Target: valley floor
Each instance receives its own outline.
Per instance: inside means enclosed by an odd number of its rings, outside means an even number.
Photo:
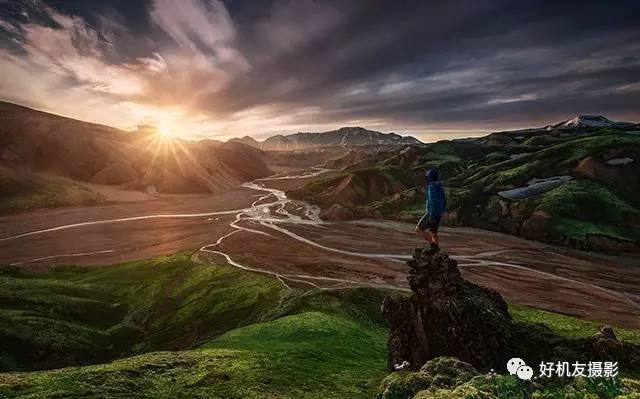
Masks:
[[[107,265],[173,253],[184,248],[201,248],[200,255],[209,260],[276,276],[285,286],[334,288],[349,287],[406,288],[404,261],[422,241],[413,233],[413,226],[406,223],[377,220],[326,223],[320,221],[314,207],[302,202],[289,200],[283,191],[304,184],[322,171],[308,171],[304,174],[276,176],[217,196],[187,196],[163,198],[158,200],[100,206],[51,209],[0,217],[0,264],[12,264],[32,270],[44,270],[54,264]],[[640,329],[640,270],[633,260],[599,255],[550,246],[502,234],[469,228],[442,228],[442,247],[457,259],[465,277],[472,281],[496,289],[510,301],[601,322]]]

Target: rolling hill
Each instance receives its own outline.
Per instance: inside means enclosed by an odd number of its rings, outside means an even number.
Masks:
[[[2,192],[8,196],[21,194],[11,192],[12,187],[30,185],[23,176],[38,174],[37,179],[44,181],[56,176],[79,182],[114,185],[133,190],[141,190],[153,185],[159,193],[214,193],[229,189],[249,180],[265,176],[271,173],[260,150],[241,143],[224,143],[208,140],[197,142],[165,138],[151,131],[127,132],[101,125],[71,119],[0,101],[0,165],[2,169]]]
[[[505,232],[523,237],[576,248],[606,251],[614,253],[640,251],[640,124],[613,122],[603,117],[580,116],[570,120],[541,128],[492,133],[480,138],[446,141],[407,147],[401,152],[367,154],[352,152],[328,165],[341,168],[342,174],[317,181],[290,193],[293,197],[328,206],[338,203],[361,217],[382,217],[416,220],[424,210],[424,170],[431,167],[439,168],[443,177],[448,197],[448,209],[444,220],[446,224],[470,226]]]
[[[547,392],[544,398],[565,397],[565,392],[580,395],[570,397],[595,397],[612,383],[619,393],[637,389],[638,380],[626,378],[632,370],[622,369],[625,379],[596,381],[586,385],[578,380],[541,381],[535,386],[521,382],[513,376],[482,374],[472,381],[458,380],[456,370],[446,367],[435,367],[427,377],[422,373],[396,372],[388,376],[387,349],[388,327],[379,309],[385,296],[404,294],[372,288],[353,288],[332,290],[287,288],[276,279],[221,265],[195,262],[191,252],[185,251],[174,255],[104,267],[57,266],[44,273],[33,273],[14,267],[0,267],[0,339],[4,344],[0,349],[0,396],[8,398],[82,397],[87,398],[123,397],[168,398],[212,397],[217,398],[365,398],[411,398],[409,392],[426,389],[434,383],[434,398],[465,397],[457,394],[479,391],[484,399],[523,398],[522,389]],[[540,345],[549,345],[548,336],[570,339],[587,338],[598,332],[598,324],[527,307],[511,305],[508,312],[523,331],[541,331],[540,342],[531,343],[533,351]],[[615,328],[621,342],[640,343],[639,331]],[[430,362],[448,364],[461,362],[437,358]]]

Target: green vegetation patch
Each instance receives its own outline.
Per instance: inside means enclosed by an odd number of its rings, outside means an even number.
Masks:
[[[473,185],[480,184],[485,187],[490,187],[494,191],[503,190],[526,185],[527,181],[533,178],[541,178],[564,174],[575,167],[583,159],[589,156],[600,158],[605,154],[613,149],[619,149],[631,153],[640,153],[640,137],[619,133],[596,134],[574,138],[551,145],[546,148],[533,152],[528,156],[523,158],[505,161],[489,165],[479,165],[456,177],[453,183],[465,185]]]
[[[386,377],[380,385],[378,399],[538,399],[591,399],[636,398],[638,380],[623,378],[607,378],[539,379],[532,381],[524,381],[515,376],[489,373],[481,374],[468,364],[451,357],[441,357],[428,361],[418,372],[395,372]]]
[[[103,361],[127,355],[155,350],[188,348],[197,346],[207,340],[228,330],[261,320],[278,302],[284,287],[276,280],[254,274],[245,273],[235,268],[201,264],[191,261],[191,252],[182,252],[175,255],[105,267],[54,267],[48,273],[35,274],[13,268],[0,268],[0,340],[11,343],[0,354],[0,366],[5,370],[41,368]]]
[[[379,309],[384,296],[401,293],[371,288],[302,291],[286,289],[278,280],[230,267],[195,263],[188,251],[176,255],[100,268],[57,267],[45,274],[33,274],[14,268],[2,268],[0,275],[0,303],[2,311],[2,340],[11,350],[0,354],[5,370],[12,364],[27,368],[40,365],[23,352],[49,350],[50,366],[73,353],[75,364],[101,361],[92,353],[108,347],[107,356],[122,355],[175,347],[190,350],[150,352],[101,364],[44,371],[0,373],[0,397],[17,398],[85,397],[90,398],[225,398],[372,398],[378,393],[381,398],[611,398],[639,390],[640,382],[631,379],[546,381],[524,382],[515,377],[479,373],[470,366],[454,358],[440,358],[427,363],[418,373],[400,372],[387,376],[387,326]],[[510,305],[510,313],[518,323],[542,323],[563,338],[576,338],[594,335],[598,324],[523,306]],[[640,343],[640,332],[615,328],[620,340]]]
[[[629,240],[640,240],[640,230],[626,224],[627,217],[631,215],[640,216],[640,210],[631,205],[609,188],[594,182],[583,180],[573,180],[536,198],[537,208],[545,211],[553,216],[551,227],[562,234],[566,236],[582,240],[586,239],[589,235],[600,235]]]
[[[480,140],[474,139],[469,140],[445,140],[430,144],[427,145],[428,153],[434,154],[430,156],[433,158],[443,159],[446,154],[464,160],[479,160],[485,157],[489,153],[495,151],[493,149],[481,144]]]
[[[39,208],[49,208],[74,205],[92,205],[104,202],[105,197],[78,183],[61,180],[57,180],[54,182],[42,183],[34,180],[29,183],[21,183],[9,178],[0,178],[0,213],[9,213]]]
[[[61,397],[128,397],[135,392],[136,397],[151,398],[326,398],[371,398],[378,382],[386,373],[386,334],[383,329],[368,329],[353,321],[338,316],[317,312],[307,312],[238,329],[213,340],[202,349],[179,352],[157,352],[129,358],[102,365],[31,373],[0,374],[0,396],[30,398]]]
[[[509,312],[515,321],[527,323],[538,323],[543,324],[548,327],[555,333],[564,338],[582,338],[592,336],[598,332],[602,323],[598,323],[587,320],[580,319],[531,307],[514,304],[509,304]],[[618,339],[622,341],[636,344],[640,344],[640,331],[615,327],[614,329]]]
[[[285,391],[292,397],[319,397],[330,395],[345,397],[370,397],[378,382],[386,373],[386,348],[387,330],[381,326],[366,326],[351,319],[327,313],[311,311],[279,318],[270,322],[256,324],[231,331],[205,345],[206,348],[232,349],[262,354],[269,363],[258,375],[247,377],[264,379],[266,374],[272,384]],[[248,385],[259,385],[259,380],[255,380]]]
[[[306,398],[372,398],[380,379],[386,375],[386,351],[387,329],[379,310],[381,301],[388,291],[364,288],[332,291],[317,290],[307,291],[287,290],[276,280],[231,268],[206,265],[195,265],[215,270],[209,277],[214,284],[228,285],[224,301],[230,314],[251,303],[264,321],[233,329],[238,323],[215,307],[224,306],[213,299],[209,302],[200,302],[198,308],[211,312],[210,319],[215,320],[218,327],[226,326],[230,331],[209,340],[201,347],[189,351],[149,353],[114,361],[106,364],[37,372],[0,374],[0,397],[128,397],[135,391],[136,397],[163,398],[199,397],[228,398]],[[121,269],[119,283],[127,285],[126,281],[150,278],[149,287],[143,288],[137,300],[132,281],[117,294],[141,305],[154,303],[158,292],[166,292],[167,287],[150,277],[145,270],[152,263],[162,270],[162,263],[178,262],[189,269],[189,254],[182,253],[173,257],[166,257],[147,262],[134,262],[103,269],[83,272],[93,279],[111,279],[115,269],[128,265],[132,269]],[[260,282],[259,291],[265,282],[273,283],[279,295],[278,301],[252,302],[249,292],[235,293]],[[194,322],[190,317],[184,318],[185,326],[171,324],[183,308],[167,308],[162,331],[172,337],[171,330],[176,329],[185,336]],[[185,279],[175,285],[190,287],[202,280],[198,277]],[[83,273],[77,268],[62,268],[57,272],[76,276]],[[142,340],[149,348],[161,334],[157,333],[150,336],[151,343]],[[135,263],[144,270],[133,271]],[[192,291],[193,300],[197,300],[197,291]],[[15,268],[6,274],[17,274]],[[231,277],[237,273],[240,281]],[[97,270],[104,275],[94,275]]]

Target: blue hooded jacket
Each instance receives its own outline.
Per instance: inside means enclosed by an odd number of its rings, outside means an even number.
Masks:
[[[435,219],[440,219],[445,211],[446,205],[446,198],[436,169],[430,169],[426,175],[427,179],[426,198],[426,209],[430,218]]]

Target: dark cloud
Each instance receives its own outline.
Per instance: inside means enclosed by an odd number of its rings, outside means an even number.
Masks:
[[[86,49],[106,66],[117,68],[114,73],[136,72],[141,87],[132,94],[113,83],[108,95],[117,94],[118,101],[146,106],[181,107],[192,117],[218,122],[208,134],[241,134],[358,123],[388,130],[405,131],[490,129],[555,121],[580,113],[601,113],[616,119],[639,120],[640,78],[640,3],[636,1],[552,1],[518,2],[503,0],[469,1],[252,1],[231,0],[139,1],[28,1],[3,3],[4,47],[16,55],[28,47],[22,28],[37,17],[41,24],[57,24],[51,12],[42,11],[43,3],[60,15],[80,18],[71,25],[88,44],[74,43],[80,53]],[[71,78],[100,86],[105,83],[76,71]],[[20,10],[31,7],[34,14],[26,18]]]

